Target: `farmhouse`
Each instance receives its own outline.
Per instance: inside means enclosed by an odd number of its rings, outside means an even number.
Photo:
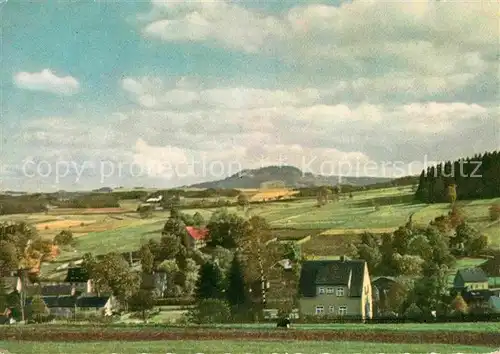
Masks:
[[[185,244],[188,248],[193,249],[199,249],[205,247],[206,243],[206,239],[208,235],[208,229],[204,228],[198,228],[190,226],[186,226],[185,240]]]
[[[488,289],[488,278],[484,271],[480,268],[470,268],[466,269],[462,269],[458,270],[454,279],[453,284],[454,289],[459,291],[467,289],[468,290],[483,290]]]
[[[93,293],[93,288],[92,281],[89,277],[85,269],[81,267],[72,267],[68,268],[67,275],[65,279],[65,282],[70,284],[72,288],[73,293],[86,293],[88,294]]]
[[[113,296],[80,296],[80,297],[69,295],[64,295],[62,296],[42,296],[42,299],[46,306],[50,314],[56,317],[69,318],[75,316],[75,314],[110,316],[112,313],[116,305],[116,301]],[[31,303],[32,299],[28,299],[27,302],[28,306]]]
[[[363,319],[372,318],[373,314],[372,295],[372,289],[367,265],[364,260],[350,260],[343,256],[340,260],[308,261],[304,262],[302,266],[299,284],[299,304],[301,314],[312,316],[339,316],[360,317]]]

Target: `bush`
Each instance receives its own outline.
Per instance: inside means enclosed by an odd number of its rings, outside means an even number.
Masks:
[[[155,302],[155,306],[190,306],[196,304],[196,302],[195,298],[191,297],[186,297],[182,298],[168,298],[156,299]]]
[[[490,205],[489,212],[490,216],[490,220],[493,221],[500,220],[500,204],[495,204],[491,206]]]
[[[229,305],[224,301],[216,299],[204,299],[199,302],[195,308],[189,311],[187,315],[188,319],[191,323],[200,324],[204,324],[223,323],[231,321],[231,313]]]
[[[64,230],[62,231],[54,237],[54,244],[59,245],[68,245],[72,243],[73,239],[73,235],[71,231],[69,230]]]

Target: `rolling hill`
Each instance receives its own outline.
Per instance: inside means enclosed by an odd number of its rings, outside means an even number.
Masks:
[[[336,185],[339,181],[339,176],[328,176],[314,175],[310,173],[304,173],[299,169],[293,166],[270,166],[252,170],[243,170],[238,173],[224,179],[215,181],[205,182],[189,186],[189,188],[212,188],[216,189],[255,188],[261,188],[263,184],[281,185],[285,187],[295,188],[306,187],[311,187],[323,185]],[[342,176],[341,180],[342,184],[350,184],[360,186],[392,181],[392,178],[374,177],[346,177]]]

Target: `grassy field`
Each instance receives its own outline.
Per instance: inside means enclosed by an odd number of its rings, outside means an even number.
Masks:
[[[342,254],[348,242],[358,235],[366,231],[377,233],[391,232],[398,227],[404,225],[412,213],[415,223],[425,225],[439,215],[448,214],[450,204],[436,204],[428,205],[409,201],[408,197],[413,193],[410,188],[393,188],[355,192],[352,199],[345,198],[318,208],[314,198],[290,200],[277,203],[251,204],[247,212],[235,207],[229,207],[228,211],[237,213],[242,216],[256,215],[264,217],[275,230],[276,235],[283,239],[298,239],[311,235],[311,240],[304,244],[304,253],[321,256]],[[169,215],[169,211],[156,211],[151,219],[141,220],[135,212],[139,200],[123,200],[121,204],[121,211],[92,209],[52,210],[49,214],[41,213],[37,214],[0,216],[0,220],[24,220],[34,225],[45,238],[52,238],[63,229],[72,229],[76,239],[73,249],[65,249],[57,261],[63,261],[77,258],[86,252],[103,253],[111,249],[122,252],[136,249],[149,238],[159,238],[164,223]],[[488,208],[493,203],[500,202],[500,198],[488,200],[459,201],[458,205],[464,209],[469,222],[487,235],[493,245],[500,247],[500,222],[492,223],[488,217]],[[182,211],[191,214],[199,212],[207,221],[216,208],[208,209],[186,209]],[[394,198],[393,204],[374,206],[381,198]],[[253,190],[244,192],[255,194],[278,193],[273,190],[265,191]]]
[[[70,353],[93,354],[107,354],[111,353],[130,354],[144,353],[153,354],[163,354],[167,353],[184,354],[202,353],[207,354],[216,354],[229,353],[233,354],[252,353],[266,354],[277,353],[306,353],[310,354],[327,353],[424,353],[432,352],[445,353],[492,353],[492,348],[485,347],[418,344],[396,344],[349,342],[272,341],[274,342],[228,341],[212,340],[214,341],[165,341],[127,342],[117,341],[107,342],[61,343],[49,342],[24,342],[14,341],[4,342],[0,341],[0,350],[5,349],[13,353],[62,354]]]

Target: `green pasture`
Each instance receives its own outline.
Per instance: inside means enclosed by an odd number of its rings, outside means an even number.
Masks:
[[[116,353],[125,354],[135,354],[139,353],[158,354],[172,353],[179,354],[191,354],[195,353],[214,354],[230,353],[235,354],[251,353],[255,354],[288,353],[306,353],[310,354],[327,353],[426,353],[432,352],[445,353],[490,353],[493,348],[470,346],[461,346],[434,344],[399,344],[354,342],[282,341],[237,341],[212,340],[208,341],[142,341],[132,342],[122,341],[74,343],[66,342],[44,342],[0,341],[0,350],[5,349],[12,353],[63,354],[71,353],[92,354]]]

